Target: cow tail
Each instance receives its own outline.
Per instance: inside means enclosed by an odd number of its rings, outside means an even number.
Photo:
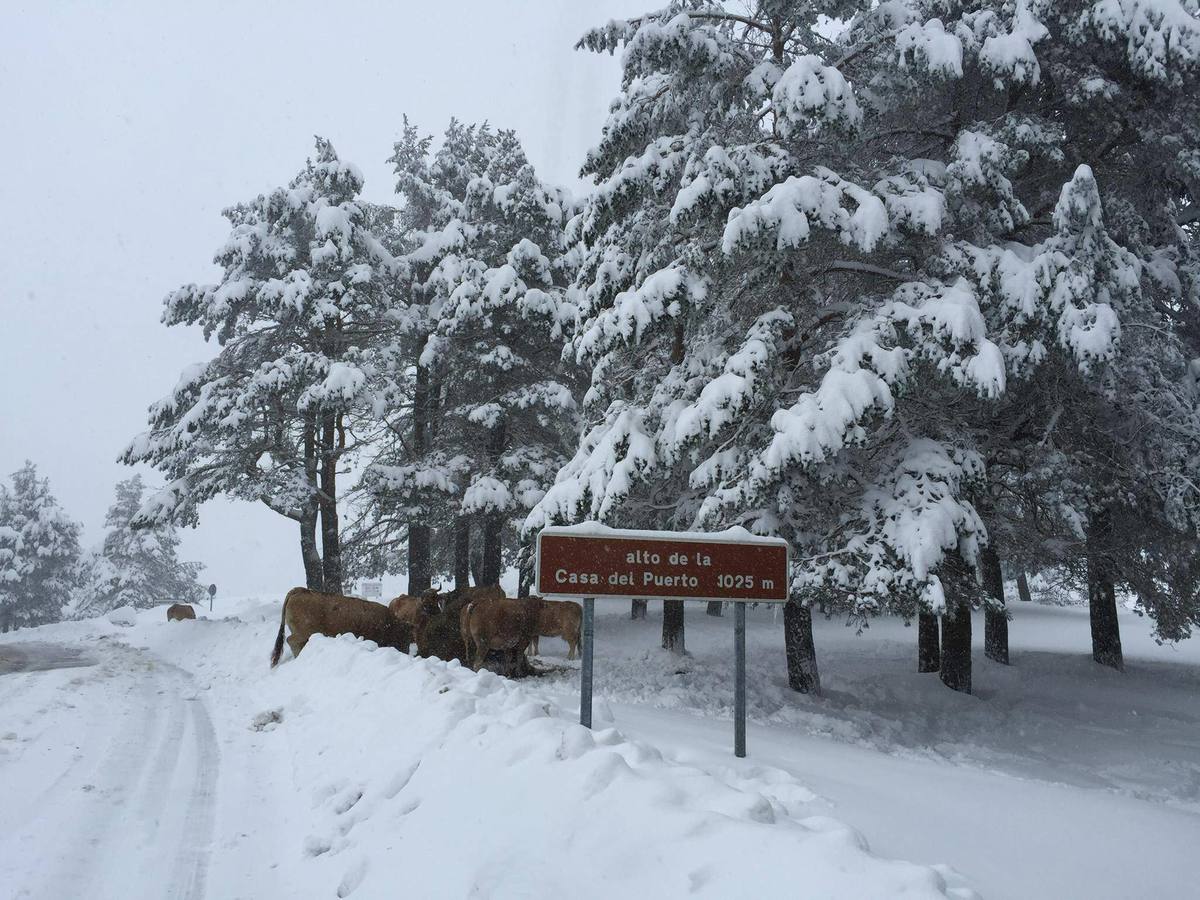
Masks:
[[[290,590],[283,603],[281,615],[280,625],[271,656],[270,663],[271,668],[275,668],[281,657],[285,634],[286,612],[288,601],[293,593]]]

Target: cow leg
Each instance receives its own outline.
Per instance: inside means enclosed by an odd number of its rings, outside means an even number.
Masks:
[[[576,635],[571,637],[566,638],[568,645],[568,660],[573,660],[577,658],[578,654],[579,635]]]
[[[530,654],[535,656],[539,654],[539,646],[538,637],[534,636],[531,641],[528,650],[529,648]]]
[[[477,641],[475,645],[475,659],[473,667],[474,671],[479,671],[486,660],[487,650],[485,643],[482,641]]]
[[[287,642],[292,651],[293,657],[297,657],[308,640],[302,638],[298,635],[294,633],[287,638]]]

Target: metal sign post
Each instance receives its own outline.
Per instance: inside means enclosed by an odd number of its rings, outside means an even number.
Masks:
[[[595,597],[626,600],[653,597],[686,600],[727,600],[735,602],[734,755],[746,757],[746,709],[745,602],[787,602],[788,593],[789,546],[782,539],[757,537],[741,529],[716,534],[626,531],[594,525],[545,529],[538,535],[535,564],[535,592],[543,597],[583,600],[580,721],[586,728],[592,725],[594,609]]]
[[[739,603],[735,608],[734,646],[735,650],[734,747],[735,757],[743,759],[746,755],[746,662],[745,639],[745,604]]]
[[[593,663],[594,609],[594,598],[584,598],[583,603],[580,711],[580,724],[590,729],[592,725]]]

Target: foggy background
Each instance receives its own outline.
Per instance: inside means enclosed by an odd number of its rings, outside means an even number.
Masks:
[[[214,356],[199,330],[160,325],[162,296],[184,283],[212,281],[220,272],[210,261],[230,230],[220,210],[288,182],[312,151],[314,133],[331,139],[340,156],[363,169],[368,200],[394,202],[388,158],[405,114],[424,132],[440,135],[450,117],[515,128],[541,177],[580,190],[577,170],[587,149],[597,141],[608,102],[619,86],[618,60],[572,49],[586,28],[645,11],[645,0],[393,3],[341,2],[147,3],[0,3],[0,307],[0,475],[5,479],[29,457],[68,513],[84,523],[83,545],[98,543],[115,482],[135,472],[114,462],[126,443],[146,427],[146,408],[170,390],[185,365]],[[303,582],[295,524],[257,505],[216,500],[202,507],[200,528],[182,530],[181,558],[205,563],[201,582],[218,584],[219,595],[279,591]],[[159,473],[139,467],[150,486],[162,483]]]

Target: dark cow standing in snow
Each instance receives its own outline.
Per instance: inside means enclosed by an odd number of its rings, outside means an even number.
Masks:
[[[435,591],[426,591],[418,611],[415,632],[418,655],[425,657],[436,657],[447,661],[456,659],[464,663],[469,663],[464,644],[460,619],[461,611],[474,600],[504,597],[503,590],[497,585],[471,587],[446,594],[439,594]]]
[[[287,641],[296,657],[313,634],[320,634],[331,637],[347,633],[373,641],[381,647],[390,647],[407,652],[412,642],[413,630],[411,626],[399,620],[387,606],[358,598],[321,593],[298,587],[288,592],[284,601],[279,629],[271,657],[271,667],[276,666],[282,653],[286,625],[291,632]]]
[[[501,651],[512,674],[522,671],[525,651],[537,633],[538,621],[544,601],[539,598],[495,599],[471,602],[462,612],[462,632],[468,654],[472,657],[473,668],[477,670],[481,668],[490,651]]]
[[[175,603],[169,606],[167,610],[167,621],[180,621],[188,619],[196,619],[196,615],[192,606],[188,604]]]

